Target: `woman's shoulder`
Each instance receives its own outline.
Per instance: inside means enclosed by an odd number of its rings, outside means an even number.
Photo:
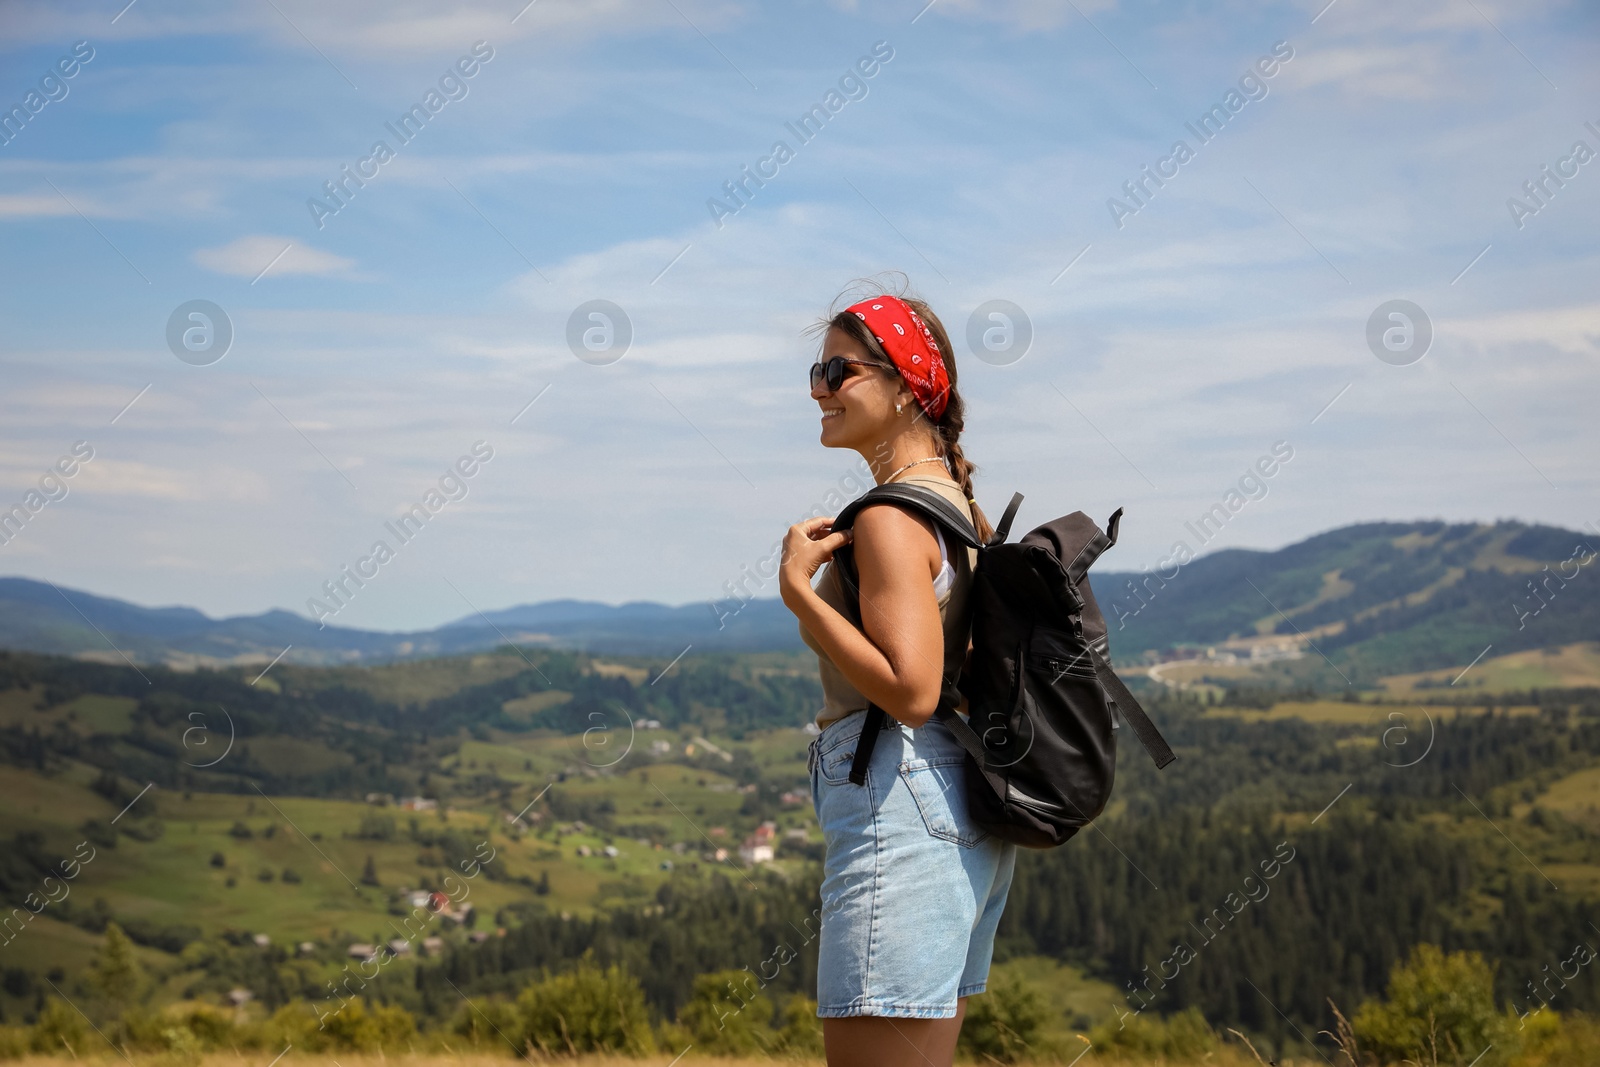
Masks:
[[[904,482],[912,482],[940,493],[962,512],[970,517],[971,511],[967,497],[961,486],[953,480],[927,475],[917,475],[899,479]]]

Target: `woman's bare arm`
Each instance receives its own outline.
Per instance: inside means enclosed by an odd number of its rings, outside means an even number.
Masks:
[[[864,696],[906,725],[916,728],[925,724],[935,711],[942,688],[943,630],[931,579],[940,562],[932,529],[924,521],[890,504],[864,507],[856,518],[852,538],[861,588],[862,631],[819,597],[806,580],[781,583],[784,601],[837,667]]]

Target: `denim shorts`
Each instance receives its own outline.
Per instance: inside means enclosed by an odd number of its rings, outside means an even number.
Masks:
[[[811,743],[809,761],[812,798],[825,841],[817,1000],[819,1017],[877,1016],[946,1019],[956,1014],[958,998],[985,991],[996,930],[1012,880],[1017,845],[993,837],[970,822],[963,778],[964,750],[948,728],[934,719],[915,731],[890,717],[873,752],[862,787],[848,781],[854,751],[867,715],[863,710],[832,723]]]

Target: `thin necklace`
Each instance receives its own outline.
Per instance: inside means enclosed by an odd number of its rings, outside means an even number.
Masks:
[[[936,456],[917,460],[905,465],[893,472],[884,479],[884,484],[892,481],[898,474],[911,467],[922,463],[935,462],[943,462],[943,457]]]

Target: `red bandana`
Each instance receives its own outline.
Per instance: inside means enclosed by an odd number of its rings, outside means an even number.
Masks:
[[[921,317],[904,302],[892,296],[880,295],[850,306],[846,310],[864,321],[911,389],[919,405],[931,420],[937,421],[947,407],[950,384],[947,370],[938,345]]]

